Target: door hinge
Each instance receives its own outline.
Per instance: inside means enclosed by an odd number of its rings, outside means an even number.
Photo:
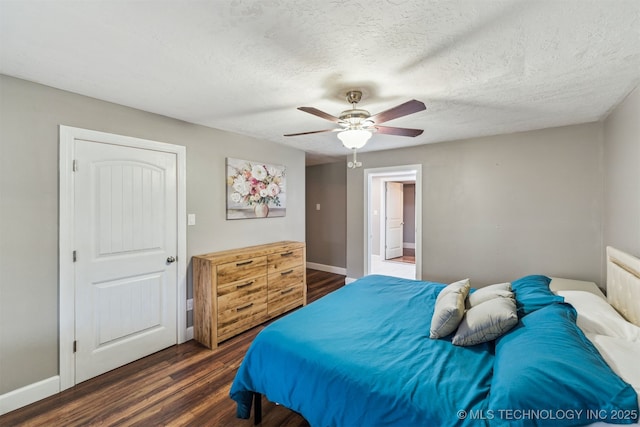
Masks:
[[[75,249],[72,254],[73,260],[73,262],[76,262],[77,260],[77,253]]]
[[[78,170],[78,167],[77,160],[74,159],[72,163],[72,171],[74,171],[74,172]]]
[[[78,341],[74,340],[73,345],[73,353],[76,353],[77,351],[77,342]]]

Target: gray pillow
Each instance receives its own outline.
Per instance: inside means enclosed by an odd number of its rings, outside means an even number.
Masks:
[[[502,283],[486,286],[478,289],[474,292],[469,294],[466,304],[467,308],[471,308],[489,300],[500,297],[507,298],[514,298],[514,294],[511,290],[511,283],[507,282],[508,283]]]
[[[454,332],[458,326],[464,315],[465,309],[465,301],[470,289],[469,279],[465,279],[446,286],[437,297],[430,327],[430,338],[435,339],[444,337]]]
[[[493,340],[504,334],[515,326],[518,322],[517,309],[515,299],[511,298],[494,298],[473,307],[467,311],[459,325],[455,335],[452,340],[452,344],[460,346],[469,346]]]

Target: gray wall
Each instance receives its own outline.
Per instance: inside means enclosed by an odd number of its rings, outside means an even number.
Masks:
[[[6,76],[0,77],[0,394],[58,375],[58,124],[68,125],[187,146],[187,211],[197,215],[197,225],[188,227],[188,255],[285,239],[305,240],[304,196],[305,192],[304,152],[268,142],[196,125],[70,93]],[[226,156],[286,165],[287,171],[287,217],[261,220],[225,221],[225,160]]]
[[[415,184],[404,184],[403,189],[403,220],[404,224],[403,229],[403,243],[415,243]]]
[[[381,246],[381,240],[382,238],[380,230],[381,225],[381,221],[383,221],[384,212],[382,210],[382,200],[381,196],[384,183],[380,177],[373,177],[371,187],[371,206],[373,211],[371,218],[372,224],[371,228],[372,234],[372,246],[371,251],[373,255],[382,255]],[[346,187],[346,179],[345,181],[345,189]]]
[[[425,280],[448,282],[469,276],[477,286],[517,278],[530,273],[554,275],[601,282],[602,214],[603,207],[602,126],[599,122],[581,125],[426,145],[402,149],[360,154],[363,168],[347,171],[347,276],[353,278],[362,277],[364,254],[363,217],[363,169],[422,163],[422,249],[422,275]]]
[[[307,261],[324,265],[342,268],[346,268],[346,193],[346,162],[333,163],[306,167],[306,225]],[[321,207],[320,211],[316,210],[317,203]]]
[[[605,141],[604,150],[605,177],[604,244],[612,246],[636,256],[640,256],[640,87],[637,87],[609,116],[604,123],[604,137]]]

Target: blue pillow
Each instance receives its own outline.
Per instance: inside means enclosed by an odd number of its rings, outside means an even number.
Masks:
[[[512,290],[515,295],[519,318],[555,302],[564,302],[564,298],[555,294],[550,290],[549,286],[551,279],[545,276],[539,275],[529,275],[512,282]]]
[[[575,324],[576,310],[565,302],[546,306],[521,319],[520,324],[496,341],[493,377],[489,397],[488,408],[492,418],[489,424],[499,426],[575,426],[601,421],[617,424],[631,424],[638,419],[638,402],[634,389],[615,374],[602,358],[596,349]]]

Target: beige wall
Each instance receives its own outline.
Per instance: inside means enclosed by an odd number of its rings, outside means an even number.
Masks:
[[[305,240],[305,218],[304,205],[305,183],[304,152],[272,143],[188,123],[0,75],[0,394],[58,374],[58,130],[60,124],[187,146],[187,212],[197,214],[197,225],[188,227],[188,256],[206,252],[285,239]],[[287,167],[287,217],[261,220],[225,221],[225,160],[226,156],[282,164]]]
[[[604,219],[604,244],[612,246],[636,256],[640,256],[640,87],[637,87],[609,116],[604,123],[604,137],[605,141],[604,150],[605,180]]]
[[[347,276],[353,278],[362,277],[364,259],[363,202],[363,169],[421,163],[422,167],[422,231],[422,275],[425,280],[448,282],[469,276],[476,285],[516,279],[526,274],[547,274],[601,282],[602,173],[602,126],[599,122],[581,125],[426,145],[402,149],[361,154],[362,169],[347,170]]]
[[[342,268],[346,268],[346,162],[333,163],[306,167],[306,225],[307,261],[328,266]],[[320,204],[320,211],[316,209],[316,204]]]
[[[373,177],[371,184],[371,194],[370,192],[372,213],[371,219],[372,223],[371,228],[372,239],[371,244],[372,246],[371,251],[373,255],[382,255],[381,246],[381,241],[382,237],[380,232],[382,217],[384,214],[382,211],[382,200],[381,196],[384,183],[380,177]],[[345,182],[345,189],[346,187],[346,180]]]
[[[403,243],[415,243],[415,184],[405,184],[403,187],[403,220],[404,224],[403,231]]]

